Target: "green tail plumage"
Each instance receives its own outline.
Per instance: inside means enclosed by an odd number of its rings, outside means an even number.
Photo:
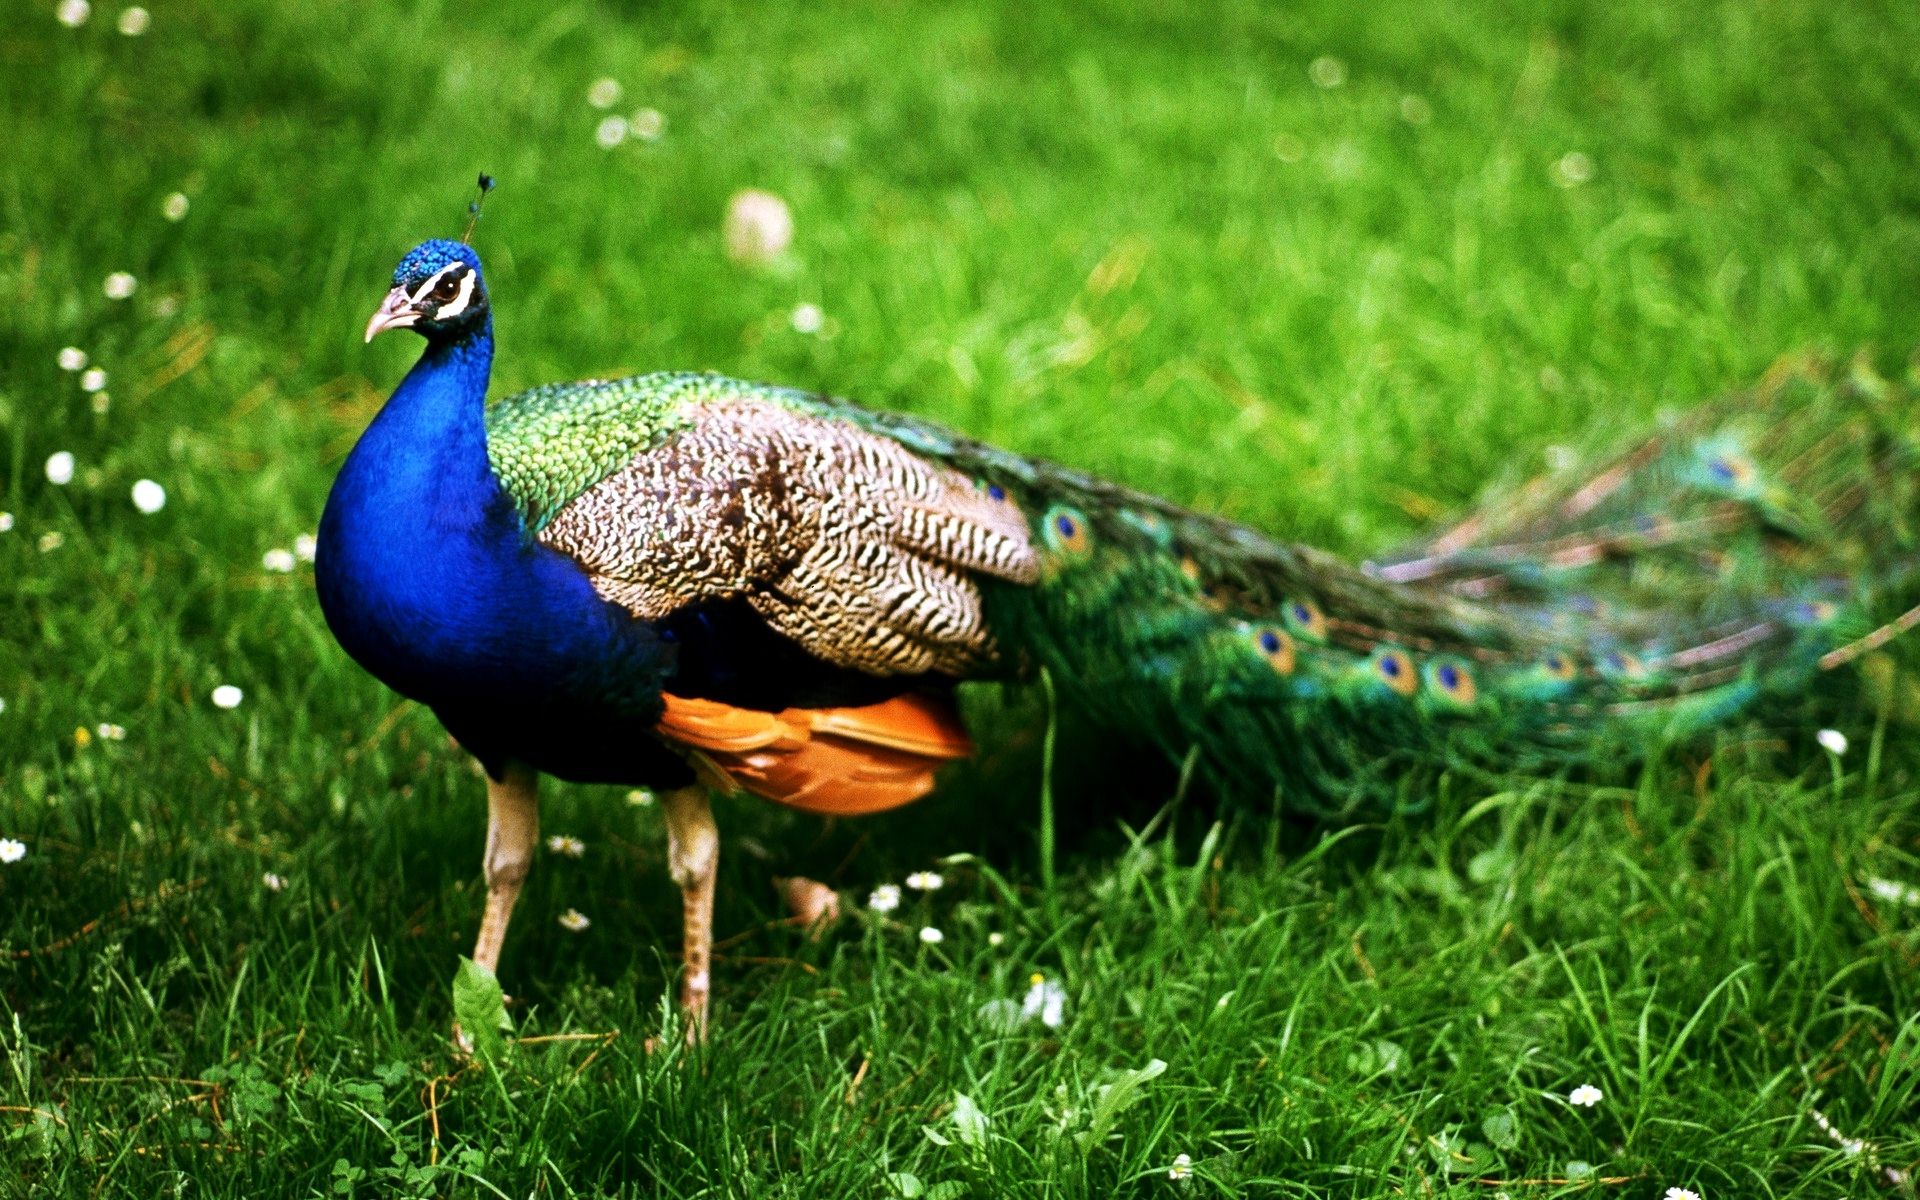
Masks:
[[[1695,412],[1598,467],[1562,469],[1512,494],[1492,498],[1459,525],[1362,568],[1045,463],[1031,462],[904,419],[861,413],[861,422],[955,466],[1027,513],[1047,561],[1039,586],[986,585],[988,626],[1019,668],[1048,670],[1065,700],[1118,731],[1155,740],[1178,758],[1191,753],[1221,783],[1321,817],[1378,811],[1408,773],[1453,767],[1550,770],[1694,735],[1773,698],[1800,696],[1852,653],[1847,647],[1911,600],[1919,498],[1910,419],[1913,394],[1859,365],[1841,372],[1800,363],[1779,368],[1751,392]]]
[[[1484,504],[1455,526],[1363,567],[1058,466],[980,444],[933,424],[794,391],[688,374],[546,388],[501,402],[489,418],[490,452],[531,530],[584,564],[602,595],[653,621],[707,602],[746,603],[778,633],[846,678],[939,689],[955,678],[1051,677],[1062,700],[1124,739],[1155,742],[1233,791],[1321,817],[1379,813],[1402,797],[1432,793],[1406,781],[1448,769],[1547,771],[1641,755],[1659,742],[1696,735],[1771,700],[1804,696],[1838,667],[1917,617],[1882,623],[1913,600],[1920,502],[1910,386],[1887,383],[1867,368],[1784,364],[1751,391],[1673,420],[1611,460],[1563,469]],[[769,675],[762,690],[775,708],[794,702],[789,682]]]

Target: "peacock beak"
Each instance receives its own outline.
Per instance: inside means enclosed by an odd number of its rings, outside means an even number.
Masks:
[[[387,329],[408,327],[416,323],[420,315],[411,305],[411,299],[404,287],[395,286],[388,294],[380,307],[368,322],[365,333],[365,341],[370,343],[376,335]]]

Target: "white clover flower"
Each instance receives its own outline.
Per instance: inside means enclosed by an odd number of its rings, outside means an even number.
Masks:
[[[1920,889],[1896,880],[1880,877],[1872,877],[1867,881],[1869,890],[1875,897],[1884,901],[1912,906],[1920,906]]]
[[[1031,976],[1029,989],[1022,1001],[1021,1016],[1023,1021],[1036,1019],[1049,1028],[1059,1028],[1064,1022],[1064,1009],[1067,997],[1064,987],[1058,983],[1047,979],[1043,974],[1036,972]]]
[[[170,222],[179,222],[188,215],[190,204],[189,199],[184,193],[176,191],[167,195],[162,201],[161,210],[163,217]]]
[[[14,515],[10,512],[0,511],[0,533],[9,532],[15,527],[15,520]]]
[[[1835,756],[1843,756],[1847,751],[1850,742],[1845,734],[1835,729],[1822,729],[1816,733],[1816,740],[1819,745]]]
[[[1572,1105],[1579,1107],[1591,1108],[1599,1103],[1603,1098],[1603,1094],[1599,1088],[1590,1084],[1582,1084],[1573,1089],[1568,1096],[1568,1102]]]
[[[64,536],[60,531],[54,530],[42,534],[37,543],[38,548],[41,552],[46,553],[59,549],[64,543]]]
[[[1700,1194],[1690,1189],[1675,1186],[1668,1188],[1663,1195],[1663,1200],[1701,1200]]]
[[[1347,65],[1340,58],[1329,56],[1321,56],[1312,61],[1308,69],[1309,78],[1315,86],[1328,90],[1339,88],[1345,83],[1348,77]]]
[[[211,701],[215,707],[225,710],[231,710],[237,708],[242,702],[244,698],[244,692],[239,687],[229,684],[216,686],[211,693]]]
[[[86,0],[62,0],[56,10],[56,19],[62,24],[70,28],[77,28],[86,23],[91,13],[91,4]]]
[[[283,891],[288,881],[282,876],[273,872],[265,872],[261,878],[262,885],[270,892],[277,893]]]
[[[575,859],[583,857],[587,847],[581,839],[566,835],[551,835],[546,840],[547,849],[552,853]]]
[[[293,545],[293,551],[297,559],[302,562],[310,563],[314,562],[317,554],[317,538],[313,534],[303,533],[296,536]]]
[[[790,326],[798,333],[811,335],[819,332],[824,324],[824,313],[819,305],[807,301],[795,306],[790,315]]]
[[[608,109],[618,102],[622,94],[622,86],[616,79],[604,77],[593,82],[588,89],[587,99],[590,106],[597,109]]]
[[[135,482],[131,489],[131,500],[136,509],[143,514],[150,515],[157,513],[163,509],[167,501],[167,494],[163,486],[153,480],[144,478]]]
[[[102,289],[105,296],[113,300],[123,300],[132,296],[137,288],[137,280],[131,273],[124,271],[117,271],[108,275],[103,282]]]
[[[987,942],[990,947],[997,948],[1003,946],[1005,939],[1005,934],[999,931],[991,931],[987,937]]]
[[[937,945],[944,941],[944,934],[936,927],[929,926],[921,928],[918,935],[921,942],[930,945]]]
[[[637,788],[629,791],[626,796],[626,803],[633,807],[649,807],[656,801],[653,792],[643,788]]]
[[[793,218],[787,203],[779,196],[761,189],[744,189],[734,194],[729,200],[723,228],[728,256],[735,262],[745,264],[763,264],[779,257],[791,244],[794,232]]]
[[[103,722],[97,725],[95,732],[98,738],[104,741],[125,741],[127,730],[121,725]]]
[[[870,894],[867,904],[868,908],[878,913],[888,913],[897,909],[901,901],[901,892],[898,885],[886,884],[878,887]]]
[[[1580,151],[1569,151],[1554,163],[1550,173],[1554,183],[1563,188],[1574,188],[1589,181],[1594,177],[1595,167],[1591,157]]]
[[[615,115],[604,118],[596,127],[595,140],[602,148],[611,149],[621,144],[628,135],[628,123],[624,116]]]
[[[659,110],[649,107],[636,110],[630,119],[629,125],[632,136],[647,142],[657,141],[664,133],[666,125],[666,118]]]
[[[57,361],[61,370],[72,372],[80,371],[86,367],[88,360],[88,355],[84,350],[73,346],[68,346],[63,348],[58,352]]]
[[[102,368],[94,367],[86,370],[81,374],[80,383],[82,390],[88,393],[96,393],[101,391],[106,387],[108,380],[107,374]]]
[[[6,838],[0,840],[0,864],[10,864],[15,863],[23,859],[27,852],[27,845],[18,839]]]
[[[58,451],[48,457],[44,466],[46,477],[49,482],[57,486],[65,486],[72,481],[75,470],[75,457],[70,451]]]
[[[1188,1179],[1193,1175],[1191,1155],[1182,1153],[1177,1155],[1167,1173],[1169,1179],[1175,1181],[1183,1181]]]
[[[558,917],[558,922],[563,929],[573,933],[579,933],[584,931],[590,926],[591,922],[589,918],[575,908],[570,908]]]
[[[929,892],[938,890],[944,885],[944,879],[939,873],[928,871],[917,871],[906,877],[905,882],[906,887],[918,891]]]
[[[289,573],[296,569],[296,557],[294,552],[283,548],[273,548],[265,552],[262,557],[262,567],[269,572],[278,573]]]
[[[117,23],[117,29],[123,36],[137,37],[145,33],[150,24],[150,15],[145,8],[134,6],[123,10]]]

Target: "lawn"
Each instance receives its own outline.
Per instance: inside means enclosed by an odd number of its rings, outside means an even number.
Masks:
[[[717,6],[159,3],[145,22],[106,2],[71,27],[48,0],[10,0],[0,24],[0,808],[0,835],[26,846],[0,873],[0,1194],[98,1196],[1200,1197],[1205,1196],[1912,1196],[1920,1139],[1920,787],[1909,707],[1851,696],[1605,777],[1442,782],[1424,814],[1333,832],[1215,808],[1064,727],[1049,777],[1034,698],[979,696],[987,752],[919,807],[839,825],[725,800],[715,1037],[687,1051],[669,1004],[680,923],[656,807],[616,789],[549,786],[543,826],[586,847],[538,861],[501,966],[521,1041],[491,1068],[462,1065],[448,1046],[452,978],[481,911],[482,785],[431,717],[373,683],[332,643],[297,555],[344,453],[418,350],[402,335],[360,344],[398,255],[423,236],[458,234],[476,171],[500,180],[479,230],[501,340],[494,387],[675,366],[818,388],[927,416],[1353,556],[1388,545],[1565,447],[1590,448],[1752,379],[1783,355],[1871,353],[1896,372],[1920,338],[1920,8],[1910,4],[1234,3]],[[731,262],[720,230],[730,194],[755,186],[785,198],[794,244],[768,266]],[[794,873],[840,889],[849,915],[817,942],[786,924],[772,878]],[[877,914],[869,892],[932,869],[945,883]],[[1054,845],[1038,838],[1045,782],[1062,814]],[[1821,723],[1852,738],[1838,758],[1814,745]],[[1018,1009],[1057,988],[1057,1024]],[[165,489],[158,512],[131,503],[138,479]]]

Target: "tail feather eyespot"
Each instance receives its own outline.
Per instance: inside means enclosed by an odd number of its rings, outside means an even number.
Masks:
[[[1550,650],[1540,658],[1540,669],[1550,679],[1560,682],[1572,681],[1576,673],[1576,666],[1572,656],[1558,650]]]
[[[1255,625],[1248,628],[1248,635],[1255,649],[1276,673],[1284,676],[1293,674],[1297,665],[1297,649],[1293,638],[1283,629],[1270,625]]]
[[[1317,605],[1309,600],[1296,598],[1285,601],[1282,606],[1282,619],[1287,629],[1304,640],[1317,643],[1324,641],[1327,633],[1327,619]]]
[[[1374,651],[1368,662],[1368,668],[1376,679],[1396,694],[1406,697],[1412,696],[1419,688],[1419,674],[1411,658],[1405,651],[1391,647],[1382,647]]]
[[[1477,683],[1472,673],[1465,665],[1450,659],[1443,659],[1429,664],[1425,672],[1426,681],[1429,687],[1438,696],[1458,706],[1471,706],[1476,702],[1478,695]]]
[[[1047,510],[1041,521],[1042,540],[1050,550],[1063,557],[1081,558],[1091,553],[1092,547],[1091,530],[1085,517],[1079,510],[1059,504]]]

